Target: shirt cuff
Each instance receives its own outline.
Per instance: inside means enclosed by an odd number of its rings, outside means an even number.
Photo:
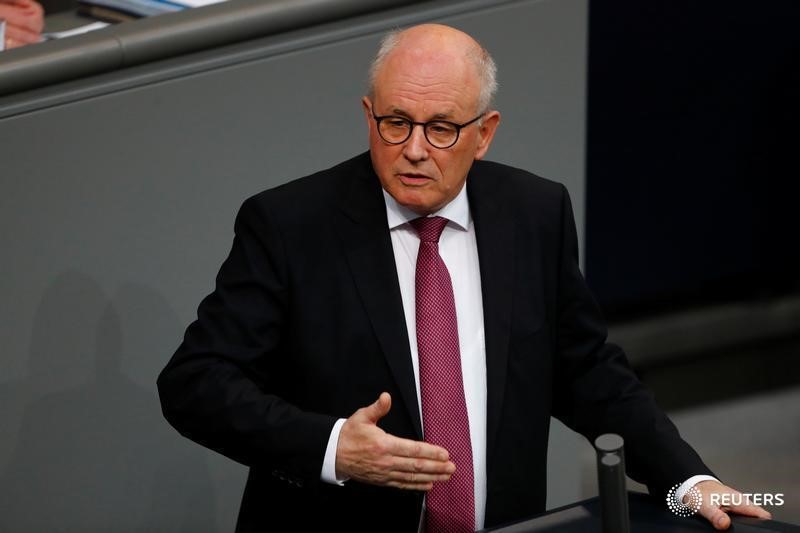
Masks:
[[[321,472],[321,481],[331,484],[342,485],[350,478],[337,478],[336,473],[336,455],[341,428],[346,420],[342,418],[337,420],[333,427],[328,441]]]
[[[697,475],[691,477],[679,486],[675,493],[674,497],[677,502],[682,502],[685,495],[697,484],[703,481],[711,480],[719,482],[717,478],[707,475]]]

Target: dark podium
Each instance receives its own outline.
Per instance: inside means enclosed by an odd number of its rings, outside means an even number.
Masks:
[[[595,498],[557,509],[532,519],[495,528],[486,529],[485,532],[508,533],[601,533],[602,529],[599,498]],[[642,493],[629,492],[630,525],[632,533],[682,533],[715,531],[709,523],[700,517],[682,518],[671,513],[664,503]],[[732,525],[728,531],[739,533],[800,533],[800,526],[793,525],[770,520],[761,520],[731,515]]]

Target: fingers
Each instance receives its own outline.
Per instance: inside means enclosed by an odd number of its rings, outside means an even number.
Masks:
[[[433,483],[419,484],[413,484],[399,483],[389,482],[386,486],[393,488],[404,490],[411,490],[425,492],[431,491],[433,487]]]
[[[44,26],[43,9],[39,4],[30,0],[19,0],[12,4],[4,3],[0,3],[0,18],[6,20],[7,24],[6,32],[7,32],[6,38],[25,43],[38,42],[40,34]]]
[[[432,489],[434,482],[441,482],[448,481],[455,470],[455,465],[449,462],[445,463],[415,459],[404,459],[399,460],[394,469],[389,474],[387,485],[392,487],[409,490],[428,491]]]
[[[434,482],[446,481],[450,478],[450,474],[436,475],[426,474],[422,473],[393,471],[386,482],[386,486],[407,490],[428,491],[432,489]]]
[[[452,462],[446,461],[437,461],[414,458],[394,457],[389,474],[389,479],[393,481],[408,482],[426,482],[448,481],[455,471],[456,467]]]
[[[12,48],[22,46],[28,44],[33,44],[40,41],[40,35],[16,26],[8,25],[6,28],[6,33],[5,38],[7,47]]]
[[[404,439],[396,437],[392,437],[389,443],[390,451],[395,455],[403,457],[427,459],[439,462],[447,462],[449,459],[449,454],[446,449],[426,442]]]
[[[416,490],[430,490],[430,483],[448,480],[457,467],[447,459],[449,455],[443,448],[426,443],[402,439],[385,433],[376,426],[369,424],[361,424],[367,428],[348,427],[349,420],[342,429],[337,449],[337,471],[349,477],[374,484],[385,485]]]
[[[765,519],[771,519],[772,515],[762,507],[751,504],[747,505],[736,505],[722,508],[736,514]]]
[[[717,530],[727,530],[731,524],[731,518],[725,511],[732,512],[736,514],[756,517],[757,518],[770,519],[772,514],[758,506],[751,505],[749,506],[735,506],[722,508],[718,506],[709,505],[704,507],[700,509],[700,514],[706,518],[713,526]]]
[[[700,510],[700,514],[709,521],[716,530],[727,530],[730,526],[730,517],[717,506],[704,506]]]
[[[21,6],[28,22],[28,28],[35,33],[41,33],[44,28],[44,9],[38,2],[31,0],[17,0],[17,5]]]
[[[0,4],[0,18],[4,19],[7,23],[7,28],[14,27],[34,33],[39,33],[43,27],[43,19],[39,13],[28,9],[5,5]]]

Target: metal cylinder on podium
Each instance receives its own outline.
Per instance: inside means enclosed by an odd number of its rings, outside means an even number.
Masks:
[[[630,533],[630,524],[625,476],[624,441],[618,434],[604,434],[595,439],[595,446],[597,454],[597,465],[599,492],[601,507],[602,533]]]

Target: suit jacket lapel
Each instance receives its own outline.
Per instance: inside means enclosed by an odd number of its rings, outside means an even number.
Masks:
[[[498,189],[503,186],[490,176],[481,175],[479,163],[475,163],[467,181],[467,188],[471,213],[474,220],[479,259],[485,335],[487,383],[487,458],[491,456],[499,427],[507,373],[513,291],[515,225]]]
[[[373,172],[369,156],[365,155],[365,165],[352,177],[350,190],[345,193],[341,202],[341,212],[336,221],[353,277],[379,343],[384,353],[411,419],[418,439],[422,439],[422,429],[407,330],[384,202],[378,178]]]

